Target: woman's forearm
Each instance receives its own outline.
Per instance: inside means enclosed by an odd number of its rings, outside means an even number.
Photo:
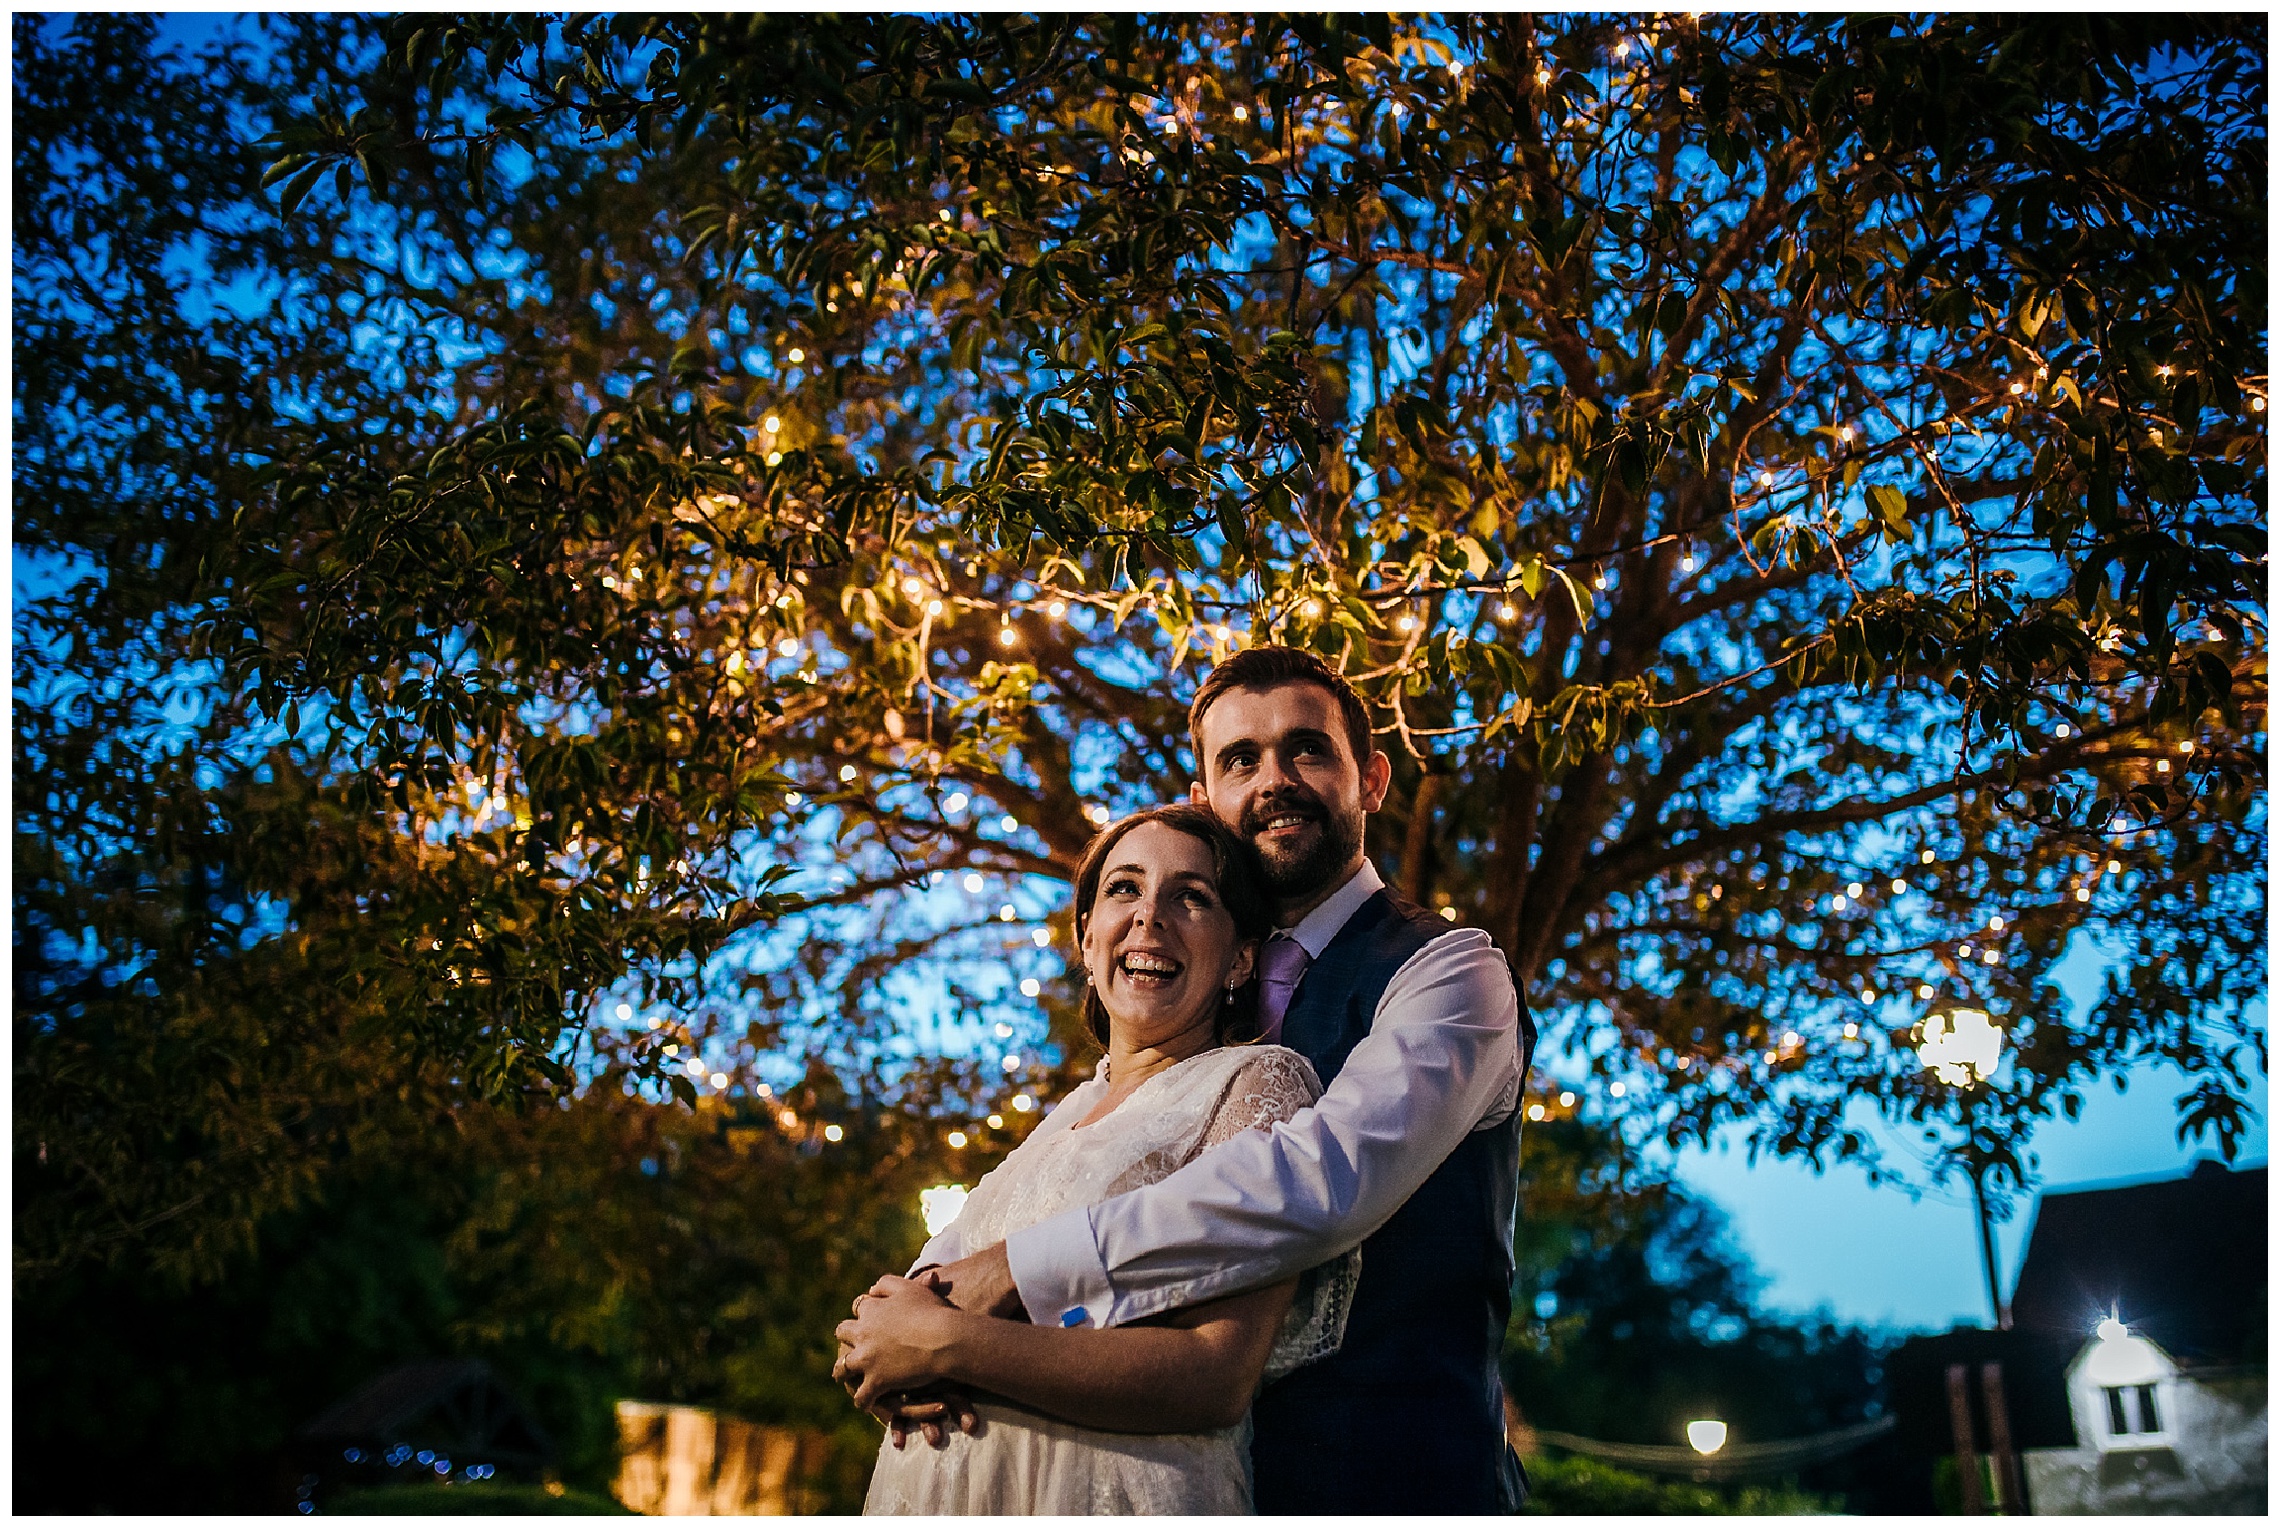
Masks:
[[[1296,1283],[1292,1281],[1214,1302],[1194,1312],[1175,1314],[1164,1322],[1105,1329],[1054,1328],[961,1313],[939,1361],[945,1377],[1070,1422],[1099,1430],[1150,1433],[1203,1431],[1234,1425],[1246,1411]]]

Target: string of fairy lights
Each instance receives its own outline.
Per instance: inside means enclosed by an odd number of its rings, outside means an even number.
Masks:
[[[1455,576],[1413,567],[1375,570],[1348,590],[1316,568],[1254,598],[1207,585],[1190,593],[1167,581],[1107,591],[1040,579],[999,597],[983,592],[971,563],[965,589],[942,567],[915,560],[890,565],[866,591],[871,622],[896,639],[916,643],[927,698],[958,699],[923,660],[935,640],[963,622],[995,626],[986,641],[1008,657],[1024,649],[1026,624],[1088,623],[1088,636],[1142,613],[1165,623],[1192,662],[1217,663],[1257,639],[1281,640],[1358,605],[1401,645],[1386,671],[1404,676],[1432,662],[1430,641],[1513,628],[1532,604],[1567,598],[1580,618],[1606,618],[1605,599],[1662,558],[1683,577],[1712,571],[1703,549],[1711,528],[1692,525],[1623,546],[1544,553],[1511,561],[1501,573]],[[1848,545],[1872,545],[1882,528],[1860,471],[1881,457],[1915,461],[1937,488],[1943,441],[1981,433],[1981,420],[2086,392],[2053,357],[2012,336],[2026,364],[1947,417],[1909,424],[1886,412],[1881,440],[1853,419],[1826,419],[1803,430],[1797,456],[1736,463],[1729,474],[1733,553],[1764,572],[1752,547],[1758,532],[1772,530],[1817,543],[1820,554],[1843,560]],[[745,638],[717,660],[731,689],[768,682],[821,685],[829,635],[808,620],[805,573],[795,573],[768,591]],[[1881,896],[1900,899],[1941,861],[1927,846],[1912,867],[1862,871],[1804,911],[1815,918],[1869,918]],[[1938,960],[1948,981],[2001,966],[2022,913],[1993,911],[1974,937],[1881,958]],[[1647,1069],[1696,1074],[1715,1068],[1780,1068],[1803,1059],[1815,1042],[1788,1028],[1765,1046],[1738,1046],[1725,1055],[1660,1053],[1637,1059]],[[2127,874],[2118,850],[2073,855],[2074,867],[2035,914],[2083,908]],[[503,769],[493,780],[468,780],[450,814],[474,829],[529,822]],[[760,460],[778,470],[814,431],[788,399],[760,417]],[[1929,973],[1897,971],[1882,984],[1862,982],[1850,995],[1872,1013],[1891,1000],[1935,1001],[1943,984]],[[960,1151],[1038,1110],[1036,1094],[1024,1089],[977,1121],[947,1127],[946,1144]],[[907,738],[901,713],[890,710],[882,724],[893,769],[939,788],[931,753]],[[660,593],[653,570],[630,552],[600,576],[600,587],[634,601]],[[718,1096],[742,1085],[736,1072],[682,1051],[687,1040],[664,1040],[661,1053]],[[1152,106],[1158,132],[1199,135],[1207,129],[1204,107],[1193,91]],[[1637,77],[1661,38],[1653,27],[1613,38],[1607,56]],[[956,787],[938,799],[945,825],[977,825],[991,819],[987,802]],[[771,1115],[782,1129],[837,1144],[844,1129],[783,1106]],[[1923,1028],[1879,1027],[1855,1017],[1841,1022],[1841,1043],[1862,1048],[1879,1032],[1896,1041]],[[1575,1089],[1562,1086],[1527,1104],[1528,1118],[1542,1121],[1578,1107]],[[880,288],[901,284],[927,248],[915,243],[890,268],[877,250]],[[739,512],[738,496],[718,493],[694,501],[695,518],[713,520]],[[2171,776],[2196,754],[2191,739],[2148,761],[2154,776]],[[1690,881],[1673,892],[1701,912],[1727,899],[1724,881],[1697,892]],[[782,792],[787,810],[827,806],[834,792],[811,785]],[[850,760],[833,772],[841,791],[865,788],[866,770]],[[988,898],[991,879],[971,869],[955,880],[967,895]],[[796,369],[809,361],[805,340],[771,354]],[[1018,816],[1004,812],[994,822],[1007,837],[1024,831]],[[1093,802],[1083,812],[1096,829],[1109,821],[1109,807]],[[1252,123],[1252,107],[1237,100],[1227,114],[1240,127]],[[1031,1002],[1043,999],[1042,983],[1025,977],[1018,990]],[[1022,922],[1017,905],[1002,901],[995,922]],[[2119,635],[2103,625],[2090,635],[2109,652]],[[1395,95],[1384,104],[1397,119],[1416,109]],[[963,227],[965,214],[943,205],[938,222]],[[1533,75],[1539,89],[1556,82],[1548,62]],[[2159,423],[2140,422],[2153,446],[2164,442]],[[1002,1058],[1008,1078],[1023,1067],[1017,1051]],[[1451,57],[1446,71],[1462,83],[1468,65]],[[2251,415],[2266,412],[2261,392],[2245,397]],[[2051,729],[2061,744],[2076,737],[2070,722]],[[768,1084],[754,1082],[752,1096],[772,1106]],[[1042,926],[1029,932],[1037,949],[1050,947]],[[1611,1080],[1606,1094],[1623,1099],[1628,1084]],[[2164,363],[2156,374],[2173,381],[2179,368]],[[949,872],[933,870],[928,884],[943,885]],[[839,311],[838,288],[824,307]]]

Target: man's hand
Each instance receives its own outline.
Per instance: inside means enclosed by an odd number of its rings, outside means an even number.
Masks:
[[[962,1311],[1027,1321],[1027,1313],[1011,1274],[1004,1244],[1000,1242],[959,1260],[927,1270],[928,1282]]]
[[[864,1312],[865,1300],[886,1296],[905,1281],[884,1277],[854,1302],[853,1313],[858,1321],[842,1324],[835,1374],[863,1408],[887,1426],[895,1448],[903,1448],[912,1432],[921,1433],[930,1445],[940,1449],[948,1439],[950,1428],[971,1435],[980,1431],[980,1419],[970,1395],[955,1386],[937,1384],[924,1388],[876,1393],[864,1404],[865,1377],[860,1357],[850,1339]],[[913,1282],[939,1294],[946,1286],[932,1267],[918,1272]]]

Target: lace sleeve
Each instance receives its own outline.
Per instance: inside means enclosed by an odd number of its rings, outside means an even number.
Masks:
[[[1261,1383],[1272,1382],[1303,1366],[1336,1353],[1342,1341],[1362,1261],[1358,1248],[1304,1273],[1268,1357]],[[1219,1145],[1248,1129],[1262,1129],[1288,1119],[1317,1100],[1323,1090],[1316,1073],[1303,1056],[1285,1047],[1265,1046],[1233,1075],[1202,1141],[1202,1150]]]
[[[1280,1047],[1263,1047],[1232,1075],[1198,1150],[1220,1145],[1248,1129],[1262,1129],[1291,1117],[1320,1097],[1321,1086],[1311,1065],[1299,1053]]]

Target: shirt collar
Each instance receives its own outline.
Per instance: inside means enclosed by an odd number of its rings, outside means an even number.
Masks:
[[[1338,932],[1362,905],[1384,885],[1382,877],[1366,855],[1357,869],[1337,891],[1303,918],[1295,927],[1275,931],[1280,935],[1294,939],[1305,949],[1310,961],[1318,959]]]

